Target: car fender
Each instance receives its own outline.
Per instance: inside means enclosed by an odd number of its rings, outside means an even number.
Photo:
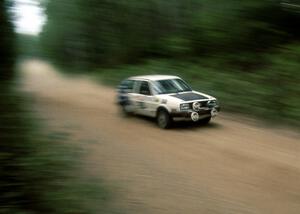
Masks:
[[[157,116],[158,111],[162,109],[166,110],[170,115],[171,111],[171,108],[164,104],[162,104],[158,106],[156,110],[156,114]]]

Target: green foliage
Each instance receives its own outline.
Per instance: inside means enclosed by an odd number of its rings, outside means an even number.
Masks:
[[[179,37],[173,36],[175,37],[170,37],[163,39],[162,38],[161,44],[162,50],[165,50],[165,53],[162,53],[166,56],[175,57],[181,57],[181,59],[184,55],[185,54],[190,53],[190,47],[189,40],[185,39],[186,38]]]
[[[181,15],[190,16],[187,12],[188,8],[184,7],[184,11],[180,11],[184,2],[172,0],[167,2],[155,0],[153,1],[111,1],[77,0],[74,2],[51,0],[45,9],[48,17],[48,21],[41,36],[43,45],[48,53],[50,55],[59,62],[71,61],[73,65],[78,63],[87,65],[112,64],[118,64],[122,63],[135,62],[146,56],[162,56],[169,53],[170,45],[166,45],[167,51],[161,48],[162,41],[169,41],[174,38],[181,43],[186,39],[178,35],[185,34],[182,29],[185,28]],[[181,45],[181,49],[190,49]]]
[[[64,0],[50,0],[46,6],[46,12],[48,20],[41,37],[43,46],[48,54],[59,63],[67,63],[74,66],[88,66],[111,65],[126,63],[138,62],[146,57],[164,57],[183,58],[207,55],[212,56],[221,55],[225,56],[231,52],[230,63],[235,63],[243,68],[263,62],[252,61],[244,63],[238,60],[241,52],[249,55],[253,53],[260,54],[265,52],[276,45],[285,43],[290,38],[300,36],[299,31],[295,30],[300,20],[299,16],[283,9],[279,1],[257,0],[248,0],[244,1],[230,0],[225,1],[221,0],[213,1],[203,0],[199,1],[193,0],[175,0],[165,1],[157,0],[147,1],[143,0],[139,1],[76,0],[71,2]]]
[[[18,58],[26,58],[41,57],[43,53],[41,51],[40,43],[39,38],[38,36],[34,36],[25,34],[18,34],[16,39],[17,47],[17,52]]]
[[[300,65],[300,44],[290,44],[290,45],[282,47],[279,52],[279,53],[274,56],[268,56],[269,61],[269,65],[267,69],[263,71],[263,79],[265,84],[265,88],[268,96],[265,98],[272,103],[272,107],[269,111],[273,112],[275,117],[280,118],[284,118],[294,123],[299,123],[300,119],[300,79],[299,75]]]

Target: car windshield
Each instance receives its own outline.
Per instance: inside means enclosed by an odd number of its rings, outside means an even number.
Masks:
[[[165,79],[167,80],[162,80],[154,81],[153,88],[156,93],[161,94],[177,93],[180,92],[191,91],[192,89],[181,79]]]

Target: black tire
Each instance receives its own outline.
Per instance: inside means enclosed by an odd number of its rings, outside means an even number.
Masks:
[[[205,125],[209,123],[211,119],[211,117],[207,117],[207,118],[202,119],[198,122],[200,122],[200,124]]]
[[[173,121],[172,122],[172,118],[168,112],[164,109],[159,109],[157,113],[157,123],[159,127],[163,129],[167,129],[170,128]]]
[[[133,113],[128,110],[128,105],[124,104],[120,106],[122,107],[121,108],[123,115],[128,116],[130,116],[131,113]]]

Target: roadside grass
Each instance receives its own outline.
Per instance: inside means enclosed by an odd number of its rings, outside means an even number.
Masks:
[[[271,67],[253,72],[240,71],[235,68],[222,67],[214,61],[203,61],[199,63],[191,62],[168,60],[149,60],[142,64],[117,66],[113,68],[100,68],[91,73],[91,76],[103,84],[110,86],[115,87],[125,78],[136,75],[157,74],[167,74],[180,76],[190,84],[194,90],[198,90],[211,95],[217,97],[222,107],[222,110],[237,113],[245,114],[252,117],[256,117],[270,124],[287,125],[300,125],[300,112],[296,109],[300,109],[300,103],[297,97],[299,90],[296,86],[292,89],[297,90],[291,94],[287,93],[290,79],[286,80],[287,84],[281,84],[280,89],[278,83],[278,78],[281,78],[275,62]],[[295,77],[288,77],[292,79]]]

